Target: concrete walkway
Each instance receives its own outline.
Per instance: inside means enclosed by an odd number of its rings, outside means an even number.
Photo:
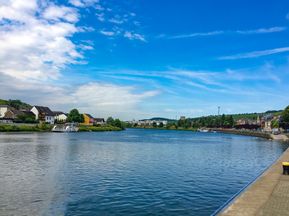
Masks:
[[[272,139],[276,140],[287,141],[289,140],[289,139],[286,135],[282,134],[274,135],[273,134],[271,135]]]
[[[219,215],[226,216],[254,216],[252,215],[261,216],[284,216],[289,215],[289,175],[282,175],[283,170],[282,165],[282,161],[289,161],[289,147],[282,155],[274,165],[272,166],[255,182],[244,192],[232,202],[233,203],[223,210]]]

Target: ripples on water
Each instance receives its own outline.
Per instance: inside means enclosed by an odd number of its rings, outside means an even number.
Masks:
[[[194,133],[186,131],[138,130],[131,130],[120,132],[60,134],[44,133],[34,133],[0,134],[0,215],[150,215],[210,215],[214,211],[254,178],[280,156],[287,146],[279,143],[258,138],[233,135],[228,134]]]

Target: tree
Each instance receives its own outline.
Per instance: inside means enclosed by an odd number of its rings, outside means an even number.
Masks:
[[[81,115],[77,109],[72,109],[69,113],[67,119],[68,122],[75,122],[80,123],[84,122],[84,118],[82,114]]]
[[[36,121],[34,116],[29,114],[20,114],[22,115],[18,115],[16,119],[16,122],[29,123],[35,123]]]
[[[164,126],[163,122],[160,122],[159,126],[160,128],[164,127]]]
[[[153,124],[153,127],[157,127],[157,126],[156,122],[153,122],[152,126]]]
[[[289,127],[289,106],[287,106],[283,111],[281,115],[281,120],[282,118],[281,122],[282,122],[281,124],[284,129],[288,129]]]
[[[231,129],[234,125],[234,120],[232,115],[230,115],[228,119],[228,125]]]
[[[109,125],[114,126],[114,119],[112,117],[108,117],[106,123]]]
[[[276,119],[274,119],[271,123],[272,128],[279,128],[279,121]]]
[[[115,119],[114,121],[114,125],[112,125],[119,128],[123,128],[122,122],[118,119]]]

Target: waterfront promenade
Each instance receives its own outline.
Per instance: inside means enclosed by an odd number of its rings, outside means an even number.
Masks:
[[[218,215],[225,216],[249,216],[254,215],[261,216],[268,216],[289,215],[289,175],[283,175],[282,162],[285,161],[289,161],[289,147],[276,162],[266,171],[244,192],[239,196],[227,207]]]

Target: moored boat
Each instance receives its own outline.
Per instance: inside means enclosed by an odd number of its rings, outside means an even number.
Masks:
[[[52,132],[77,132],[79,129],[77,124],[75,123],[65,123],[67,124],[55,125],[54,125],[53,129],[52,127]]]

